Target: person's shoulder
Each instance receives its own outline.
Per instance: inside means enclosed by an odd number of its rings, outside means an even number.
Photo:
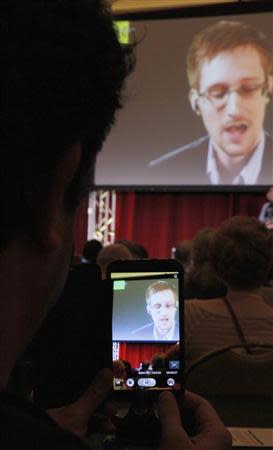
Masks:
[[[82,441],[73,434],[63,430],[42,410],[31,403],[8,393],[2,392],[0,395],[0,414],[1,418],[0,429],[0,438],[1,448],[8,450],[14,450],[23,449],[34,450],[38,448],[41,450],[87,450],[88,448]]]
[[[215,298],[205,299],[200,298],[187,300],[185,302],[185,311],[187,312],[191,312],[195,313],[198,312],[203,313],[208,312],[208,313],[219,308],[222,309],[224,306],[223,299],[219,297]]]

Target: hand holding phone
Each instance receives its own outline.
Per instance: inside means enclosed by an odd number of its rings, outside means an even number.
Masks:
[[[186,390],[182,410],[183,414],[182,423],[181,422],[180,412],[176,402],[173,396],[163,393],[159,398],[159,415],[162,428],[162,434],[160,442],[159,450],[228,450],[232,448],[232,444],[231,435],[220,419],[216,412],[209,402],[201,397]]]
[[[131,260],[129,261],[115,261],[109,265],[107,277],[112,280],[112,296],[113,300],[112,321],[112,334],[113,368],[114,376],[113,380],[114,398],[121,404],[126,401],[130,406],[126,416],[120,419],[118,425],[119,434],[125,439],[129,438],[136,442],[147,444],[158,440],[160,433],[160,425],[157,416],[154,411],[154,403],[160,392],[166,390],[174,392],[178,399],[183,398],[184,383],[183,368],[183,300],[182,296],[183,282],[183,271],[181,265],[174,260]]]

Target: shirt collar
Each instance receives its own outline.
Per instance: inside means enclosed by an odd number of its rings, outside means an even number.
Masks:
[[[153,333],[153,336],[155,340],[160,341],[160,340],[165,341],[172,341],[174,337],[175,327],[175,322],[174,320],[172,328],[168,331],[168,333],[163,336],[159,335],[154,325]]]
[[[245,166],[244,166],[240,172],[233,180],[231,184],[234,185],[243,184],[248,185],[252,185],[256,184],[259,175],[261,170],[262,163],[265,145],[265,135],[263,132],[262,137],[260,142]],[[213,146],[211,140],[209,140],[208,148],[208,152],[206,172],[212,184],[221,184],[220,176],[217,165],[214,151]]]

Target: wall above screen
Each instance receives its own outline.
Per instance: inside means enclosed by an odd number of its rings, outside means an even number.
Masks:
[[[172,8],[176,8],[203,5],[215,4],[234,3],[234,0],[221,0],[221,2],[218,0],[111,0],[112,10],[114,14],[126,14],[128,13],[153,11],[164,10]]]
[[[272,76],[273,6],[271,2],[261,0],[257,2],[245,2],[189,8],[181,8],[117,16],[117,20],[127,21],[127,40],[136,43],[136,68],[128,80],[124,94],[124,108],[118,112],[116,121],[97,160],[95,176],[95,189],[182,191],[207,190],[234,191],[239,190],[264,191],[267,186],[273,185],[273,103],[272,98],[273,80]]]

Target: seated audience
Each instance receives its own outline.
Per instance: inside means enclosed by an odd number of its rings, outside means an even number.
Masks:
[[[242,217],[234,217],[229,220],[225,221],[214,234],[211,243],[211,263],[216,274],[225,284],[227,288],[227,295],[220,298],[205,300],[189,300],[185,305],[185,332],[186,362],[187,368],[202,356],[211,351],[233,344],[244,344],[244,339],[247,343],[266,344],[273,344],[273,312],[271,307],[265,303],[261,290],[263,284],[267,277],[271,262],[272,254],[272,233],[268,231],[264,225],[254,218]],[[244,338],[243,342],[237,330],[238,325]]]
[[[225,295],[226,291],[226,287],[222,281],[217,276],[210,262],[210,247],[215,231],[213,228],[205,228],[198,232],[192,242],[191,257],[191,263],[186,274],[184,282],[184,295],[185,299],[195,298],[202,299],[206,299],[213,298]]]

